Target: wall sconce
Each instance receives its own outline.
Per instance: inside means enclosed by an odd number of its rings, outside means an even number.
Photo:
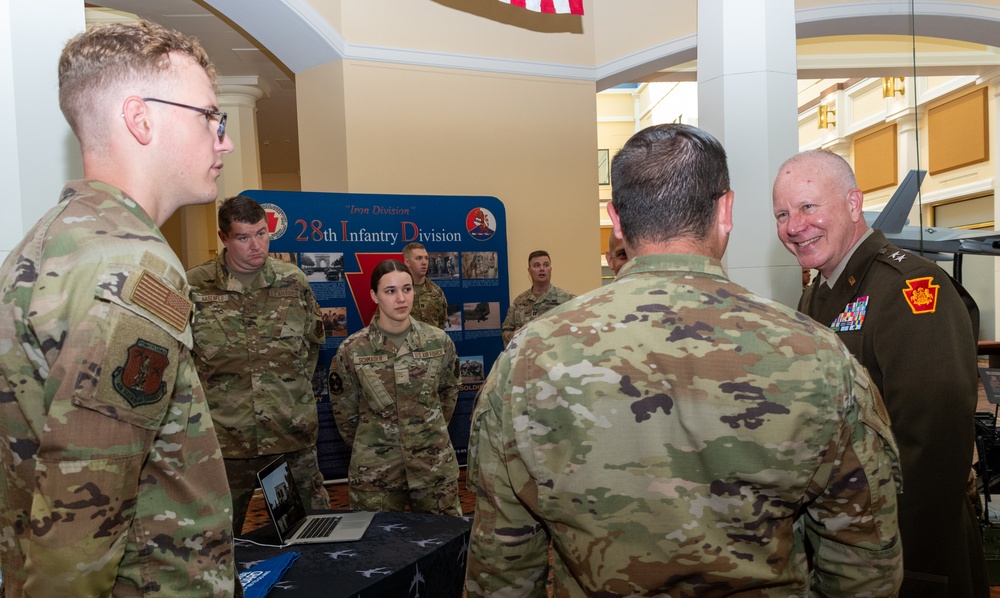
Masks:
[[[828,105],[820,104],[818,107],[818,128],[821,129],[835,127],[836,123],[835,117],[836,111]]]
[[[885,99],[893,98],[897,94],[903,96],[905,91],[904,86],[904,77],[882,77],[882,94]]]

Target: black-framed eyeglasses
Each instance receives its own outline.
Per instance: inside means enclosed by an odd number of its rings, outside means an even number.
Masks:
[[[218,111],[184,104],[160,99],[146,97],[148,98],[141,98],[145,101],[157,102],[183,108],[199,112],[207,116],[213,116],[218,118],[219,122],[219,127],[217,132],[219,141],[222,142],[224,138],[227,118],[227,113]]]

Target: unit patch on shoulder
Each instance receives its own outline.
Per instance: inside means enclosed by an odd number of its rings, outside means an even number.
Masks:
[[[126,363],[113,371],[113,387],[133,408],[158,402],[166,394],[166,384],[163,380],[164,374],[169,364],[169,356],[168,349],[144,340],[140,338],[128,349]]]
[[[936,308],[936,302],[940,285],[933,284],[933,277],[924,277],[905,281],[908,287],[901,290],[905,298],[913,313],[915,314],[934,313]]]

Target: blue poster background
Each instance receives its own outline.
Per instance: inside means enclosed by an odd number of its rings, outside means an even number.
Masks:
[[[250,190],[243,192],[266,208],[271,239],[270,250],[274,256],[296,264],[306,273],[323,313],[327,336],[321,351],[313,381],[319,419],[318,457],[325,479],[345,479],[351,452],[338,433],[331,413],[328,380],[329,366],[340,344],[350,335],[368,324],[376,308],[369,295],[371,270],[381,259],[402,259],[401,250],[412,241],[423,243],[430,257],[427,277],[443,288],[449,305],[448,335],[454,341],[461,364],[461,383],[459,399],[449,430],[460,464],[466,462],[472,401],[502,348],[500,326],[509,306],[509,290],[505,206],[495,197],[356,194]]]

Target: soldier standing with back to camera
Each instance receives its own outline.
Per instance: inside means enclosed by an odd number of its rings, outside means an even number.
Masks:
[[[688,125],[661,125],[636,132],[612,161],[614,188],[608,214],[630,257],[614,282],[554,308],[519,330],[493,367],[479,395],[472,418],[468,478],[477,496],[465,587],[470,597],[618,596],[893,596],[903,575],[896,516],[896,458],[887,415],[870,378],[831,331],[787,307],[753,293],[727,279],[721,263],[733,225],[733,201],[724,149],[711,135]]]

